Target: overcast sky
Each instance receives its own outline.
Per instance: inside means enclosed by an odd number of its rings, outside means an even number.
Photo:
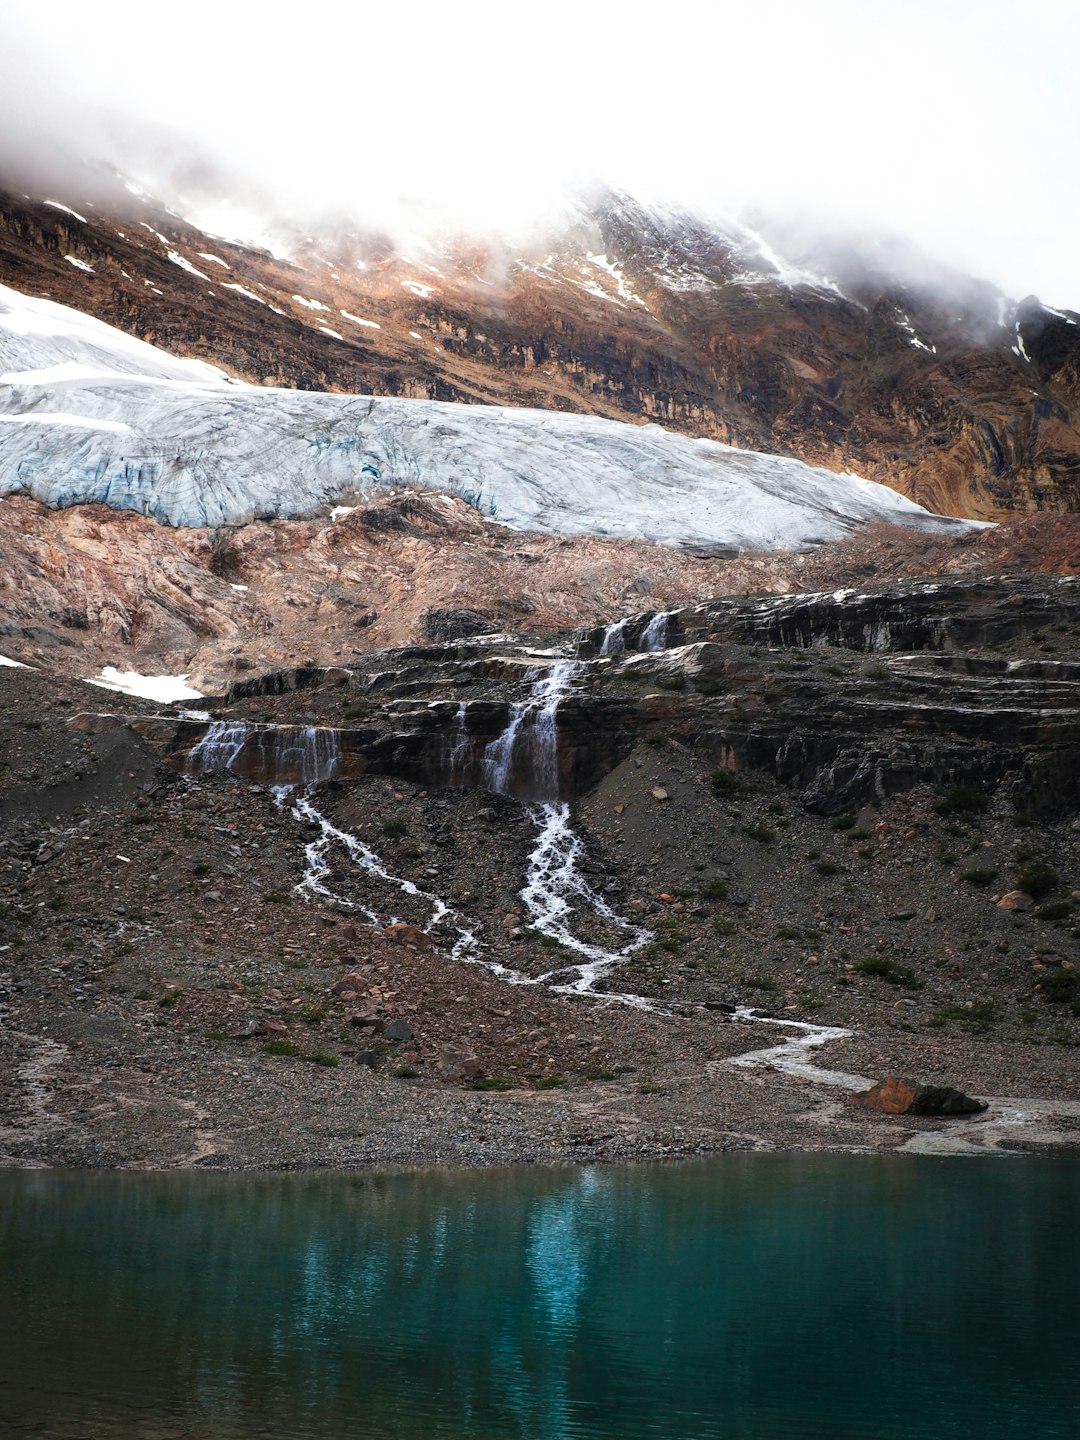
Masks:
[[[1080,4],[1054,0],[749,0],[635,5],[467,0],[272,4],[195,0],[165,5],[125,0],[0,0],[0,165],[14,156],[40,165],[57,184],[57,155],[92,152],[182,191],[190,212],[206,157],[297,215],[346,210],[374,223],[393,223],[403,199],[477,228],[514,227],[542,215],[568,187],[602,180],[654,198],[730,213],[745,205],[805,215],[824,226],[898,231],[946,262],[990,279],[1016,298],[1033,291],[1048,303],[1080,309],[1080,83]]]

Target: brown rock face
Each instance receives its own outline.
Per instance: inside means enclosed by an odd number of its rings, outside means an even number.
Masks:
[[[1029,299],[1012,307],[990,287],[951,275],[917,285],[835,256],[834,282],[803,272],[786,280],[743,231],[724,231],[686,214],[655,212],[622,195],[603,196],[570,232],[546,238],[536,254],[449,246],[420,267],[381,238],[354,234],[330,252],[298,244],[292,261],[209,237],[159,207],[127,198],[128,214],[84,206],[85,222],[37,202],[0,192],[0,282],[70,304],[176,353],[201,357],[251,381],[288,387],[533,406],[658,423],[687,433],[784,454],[885,482],[936,511],[989,519],[1041,509],[1080,510],[1080,324]]]

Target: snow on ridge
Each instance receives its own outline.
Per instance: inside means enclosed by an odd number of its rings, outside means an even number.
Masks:
[[[44,201],[45,206],[56,209],[56,210],[67,214],[84,224],[88,223],[85,217],[70,207],[58,202],[51,200]]]
[[[371,320],[362,318],[344,310],[338,312],[346,319],[359,326],[379,330],[382,328],[380,324]]]
[[[169,704],[186,699],[203,698],[203,693],[187,685],[188,675],[172,676],[167,675],[145,676],[133,671],[123,672],[112,666],[105,666],[98,676],[84,682],[109,690]]]
[[[53,507],[92,502],[138,511],[175,526],[215,526],[257,516],[294,516],[374,487],[420,485],[465,499],[487,518],[524,529],[652,540],[657,543],[759,547],[790,546],[841,536],[866,519],[884,518],[927,529],[963,525],[934,515],[875,482],[644,425],[557,412],[396,398],[326,394],[233,384],[209,366],[179,360],[53,302],[34,301],[0,286],[0,367],[15,383],[0,391],[0,417],[21,422],[0,424],[0,494],[27,493]]]
[[[194,276],[212,283],[211,277],[202,272],[178,252],[170,249],[165,257],[180,268]]]

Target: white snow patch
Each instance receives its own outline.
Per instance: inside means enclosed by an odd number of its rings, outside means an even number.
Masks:
[[[332,508],[330,512],[330,518],[333,523],[352,513],[356,507],[339,505]]]
[[[319,331],[333,338],[343,340],[344,338],[340,333],[326,326],[319,325],[321,326],[316,327]]]
[[[30,668],[22,662],[17,661],[1,654],[0,655],[0,666],[4,667],[19,668]]]
[[[173,250],[168,250],[166,258],[176,265],[194,276],[210,282],[210,277],[198,269],[193,264],[180,254]]]
[[[329,312],[331,307],[317,300],[304,297],[295,293],[292,297],[294,301],[304,307],[314,311],[322,311]]]
[[[413,331],[408,331],[410,337],[415,339],[420,340],[424,338],[420,333]]]
[[[168,248],[170,244],[169,240],[163,235],[146,222],[139,222],[142,227],[152,234],[164,245]]]
[[[908,335],[908,343],[914,347],[930,353],[937,353],[936,346],[925,342],[918,336],[909,318],[903,310],[897,308],[896,312],[898,326]]]
[[[163,703],[172,703],[176,701],[203,697],[203,693],[186,684],[189,675],[171,676],[167,675],[145,676],[133,671],[124,673],[111,666],[104,666],[98,677],[85,681],[87,683],[114,691],[133,695]]]
[[[71,216],[82,223],[87,223],[86,218],[71,208],[58,202],[48,200],[43,203],[49,207],[67,214]]]
[[[96,273],[93,267],[80,259],[67,253],[64,257],[66,261],[79,270],[92,275]]]
[[[214,263],[228,270],[232,269],[223,259],[213,254],[206,252],[196,252],[199,257],[209,262]]]
[[[619,296],[624,300],[632,302],[647,308],[645,302],[627,286],[622,270],[605,255],[598,255],[587,252],[587,258],[589,262],[607,272],[615,282],[618,290]]]
[[[267,301],[242,285],[230,282],[222,282],[222,288],[234,291],[253,301],[262,305],[267,305]]]
[[[382,329],[381,325],[376,322],[356,316],[344,310],[338,311],[342,316],[356,325],[377,330]]]
[[[230,582],[230,588],[236,592],[245,593],[249,591],[249,586],[242,584]]]
[[[428,299],[435,291],[435,287],[430,286],[411,280],[403,280],[399,282],[402,287],[419,298],[424,299]]]

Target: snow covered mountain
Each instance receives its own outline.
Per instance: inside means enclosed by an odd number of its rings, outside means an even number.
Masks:
[[[678,432],[864,475],[939,513],[997,520],[1013,512],[1080,509],[1080,319],[1029,299],[1017,306],[990,286],[930,265],[926,258],[841,237],[827,244],[756,222],[753,228],[641,203],[623,193],[595,195],[527,241],[390,238],[353,225],[315,236],[292,230],[276,253],[212,236],[149,197],[73,180],[68,191],[36,198],[0,193],[0,282],[68,304],[181,356],[196,356],[256,385],[565,411],[619,420],[653,421]]]
[[[557,412],[271,389],[239,383],[202,362],[178,359],[67,307],[0,287],[0,494],[26,493],[54,508],[92,502],[137,511],[176,526],[216,526],[256,516],[291,516],[377,486],[416,484],[467,498],[485,515],[515,526],[557,533],[647,538],[660,543],[768,548],[836,538],[868,519],[886,519],[928,529],[960,524],[931,514],[888,488],[853,476],[645,426]]]

